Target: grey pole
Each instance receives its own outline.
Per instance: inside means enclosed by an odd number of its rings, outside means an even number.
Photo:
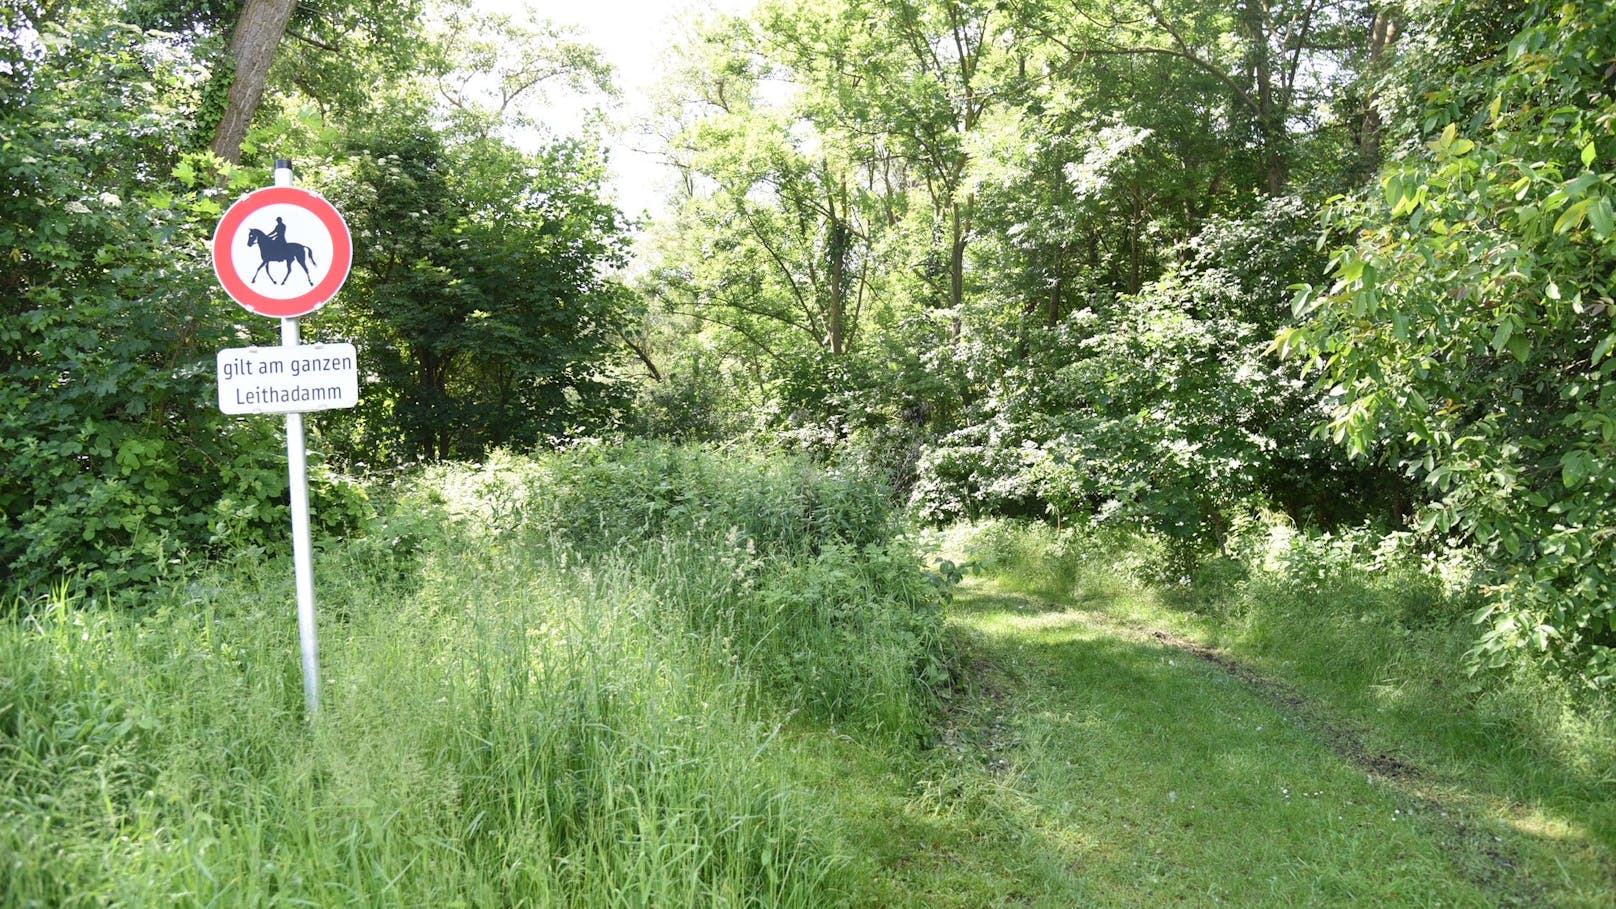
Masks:
[[[287,413],[286,422],[295,581],[304,693],[308,715],[312,718],[319,710],[319,674],[307,477],[306,444],[302,413]],[[282,318],[281,323],[282,347],[294,347],[300,344],[299,322],[298,318]],[[277,159],[274,172],[274,185],[291,187],[293,180],[291,160]]]

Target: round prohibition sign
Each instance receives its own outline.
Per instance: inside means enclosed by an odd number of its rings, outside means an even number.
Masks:
[[[226,211],[213,237],[213,262],[216,275],[228,295],[252,313],[279,318],[294,318],[312,313],[331,299],[345,281],[352,263],[352,239],[342,215],[324,198],[300,188],[282,186],[260,189],[241,198]]]

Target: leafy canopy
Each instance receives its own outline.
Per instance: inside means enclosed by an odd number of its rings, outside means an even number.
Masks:
[[[1426,482],[1436,500],[1422,519],[1423,530],[1472,538],[1493,557],[1494,602],[1477,617],[1488,631],[1475,656],[1482,665],[1502,665],[1510,653],[1524,647],[1581,665],[1597,684],[1616,684],[1616,593],[1610,568],[1616,557],[1616,336],[1611,279],[1616,260],[1616,86],[1616,6],[1538,2],[1526,9],[1521,30],[1495,59],[1465,71],[1446,91],[1435,93],[1424,122],[1429,141],[1387,166],[1372,197],[1339,201],[1330,223],[1358,239],[1334,254],[1330,284],[1306,288],[1295,301],[1302,324],[1281,334],[1276,346],[1322,378],[1334,401],[1328,432],[1360,454],[1381,453]]]

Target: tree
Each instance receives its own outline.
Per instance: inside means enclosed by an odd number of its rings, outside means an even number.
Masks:
[[[748,364],[752,382],[784,395],[783,409],[822,412],[825,392],[860,345],[878,274],[871,252],[883,228],[869,174],[846,136],[815,120],[806,97],[784,103],[769,97],[763,82],[793,80],[807,93],[815,90],[797,69],[782,62],[781,38],[750,22],[732,19],[710,24],[694,44],[702,50],[670,88],[663,115],[670,137],[670,157],[686,176],[686,190],[674,229],[663,233],[659,265],[649,278],[648,291],[675,313],[697,318],[734,341],[730,349]],[[833,28],[794,36],[836,54],[848,35]]]
[[[0,514],[0,556],[8,582],[35,589],[65,574],[111,589],[163,573],[182,554],[284,540],[286,476],[273,421],[220,415],[212,388],[214,353],[263,325],[223,298],[212,276],[206,240],[231,197],[268,181],[267,170],[239,169],[200,149],[219,70],[211,66],[221,24],[239,12],[231,2],[151,0],[139,3],[32,4],[0,13],[0,258]],[[398,252],[405,303],[422,302],[422,310],[386,323],[387,308],[344,294],[314,321],[315,330],[356,334],[367,344],[367,366],[395,379],[404,363],[421,382],[381,387],[358,420],[322,419],[319,428],[340,442],[395,439],[386,430],[400,401],[419,433],[384,454],[475,454],[491,444],[518,444],[609,416],[614,398],[597,392],[609,334],[603,324],[621,297],[604,291],[601,272],[620,256],[621,228],[599,197],[600,159],[589,143],[565,142],[525,155],[491,134],[441,132],[434,111],[354,104],[345,120],[325,119],[303,86],[328,90],[282,53],[269,80],[280,87],[245,141],[300,135],[300,176],[321,189],[364,187],[353,175],[374,164],[375,183],[417,164],[435,220],[417,228],[408,209],[367,226],[363,192],[333,194],[345,210],[386,240],[377,253]],[[286,32],[299,41],[371,73],[345,90],[396,98],[415,77],[383,67],[380,52],[414,25],[406,2],[357,3],[297,11]],[[315,471],[315,518],[335,526],[355,516],[358,501]],[[399,147],[397,160],[342,159],[378,135]],[[438,394],[457,410],[408,409],[416,386]],[[432,419],[463,421],[457,430],[427,436]],[[362,268],[349,286],[359,293],[378,286]],[[176,29],[148,30],[119,21],[130,15]],[[429,141],[417,147],[406,140],[422,123]],[[435,312],[434,289],[446,291],[450,309]],[[405,255],[424,233],[428,241],[421,255]]]
[[[776,398],[771,426],[838,445],[859,425],[938,411],[931,404],[873,405],[876,388],[891,387],[893,354],[916,365],[933,347],[929,311],[949,327],[942,341],[958,341],[975,204],[968,182],[966,136],[984,109],[986,94],[954,108],[951,92],[976,93],[992,14],[939,4],[818,2],[767,4],[750,20],[722,20],[707,29],[684,77],[673,81],[664,117],[673,158],[686,177],[686,200],[651,289],[658,298],[705,321],[744,363],[751,383]]]
[[[544,101],[549,88],[561,84],[578,96],[614,94],[610,67],[597,48],[576,38],[570,31],[547,21],[533,22],[504,13],[486,13],[455,1],[440,9],[443,20],[433,28],[433,85],[438,103],[461,132],[511,134],[545,129],[542,107],[534,111],[535,103]]]
[[[1461,71],[1433,92],[1417,126],[1429,141],[1394,158],[1381,173],[1378,192],[1338,203],[1331,224],[1355,241],[1335,252],[1329,285],[1311,286],[1295,302],[1304,324],[1281,334],[1276,346],[1319,376],[1334,400],[1328,432],[1360,455],[1381,454],[1425,482],[1437,500],[1420,522],[1425,531],[1470,538],[1494,559],[1493,601],[1481,617],[1488,633],[1474,654],[1479,664],[1500,666],[1522,651],[1542,653],[1576,667],[1596,685],[1616,685],[1616,596],[1609,567],[1616,559],[1616,448],[1616,338],[1610,277],[1616,256],[1616,103],[1608,51],[1616,40],[1616,7],[1535,2],[1518,14],[1519,32],[1488,61]],[[1441,29],[1443,9],[1423,28]]]
[[[974,236],[975,197],[969,184],[969,139],[994,101],[991,76],[1001,19],[996,4],[929,0],[853,0],[808,6],[767,8],[762,19],[784,60],[808,94],[809,115],[827,132],[836,130],[865,141],[871,161],[890,154],[909,171],[903,183],[923,188],[930,203],[933,235],[944,249],[938,296],[943,305],[958,313],[966,298],[967,251]],[[814,39],[827,32],[839,35],[837,52],[825,60],[814,53],[824,42]]]
[[[173,557],[222,545],[263,544],[284,526],[285,508],[275,500],[287,483],[270,423],[224,417],[217,409],[212,382],[213,353],[235,339],[240,312],[217,293],[202,241],[222,211],[222,192],[199,184],[199,171],[172,129],[195,103],[182,54],[164,37],[116,22],[107,10],[86,4],[55,17],[37,19],[39,42],[0,72],[0,172],[8,176],[0,201],[0,452],[0,561],[14,590],[35,590],[65,574],[111,589],[163,573]]]
[[[984,402],[1037,401],[1047,419],[1077,418],[1083,394],[1041,395],[1039,386],[1057,386],[1067,344],[1128,335],[1142,312],[1189,305],[1184,295],[1230,286],[1197,273],[1151,288],[1199,232],[1221,216],[1243,217],[1299,171],[1318,183],[1312,160],[1337,161],[1350,142],[1344,129],[1315,134],[1321,101],[1349,76],[1339,66],[1357,59],[1348,44],[1369,26],[1354,2],[1277,4],[972,4],[886,0],[782,0],[710,29],[686,76],[672,82],[671,150],[685,177],[686,202],[650,286],[653,296],[709,325],[700,343],[718,340],[770,415],[764,424],[831,450],[852,441],[906,460],[929,435],[983,426],[995,419]],[[1244,347],[1263,319],[1210,336]],[[1056,341],[1039,333],[1093,332]],[[1102,317],[1067,326],[1083,311]],[[1259,294],[1278,313],[1270,287]]]
[[[298,0],[245,0],[233,27],[228,54],[224,61],[226,71],[231,74],[224,107],[210,146],[213,152],[226,162],[237,163],[240,157],[240,147],[260,103],[280,43]]]
[[[335,187],[347,201],[349,223],[358,238],[355,270],[341,304],[346,327],[360,339],[382,380],[354,415],[334,421],[347,458],[367,462],[480,457],[493,447],[530,445],[610,417],[613,404],[600,372],[615,343],[609,327],[623,298],[607,287],[604,271],[621,263],[625,239],[618,212],[601,199],[602,161],[586,143],[562,140],[536,153],[521,152],[497,137],[422,128],[428,112],[406,107],[391,111],[351,141],[352,177]]]
[[[226,163],[239,163],[244,145],[265,101],[271,108],[294,92],[352,116],[367,106],[374,88],[418,67],[418,49],[431,45],[422,39],[421,0],[334,0],[317,4],[283,0],[128,0],[118,13],[137,26],[183,34],[183,52],[210,71],[200,100],[189,121],[196,125],[196,138]],[[280,52],[286,41],[294,42],[300,52],[291,54]]]
[[[1242,157],[1242,147],[1255,151],[1256,184],[1268,197],[1286,193],[1297,156],[1297,139],[1317,128],[1317,111],[1335,95],[1334,80],[1354,73],[1376,17],[1365,0],[1225,0],[1216,4],[1182,0],[1141,0],[1124,4],[1028,4],[1021,13],[1020,26],[1062,47],[1069,57],[1062,68],[1104,66],[1107,58],[1155,59],[1208,78],[1218,86],[1223,97],[1217,113],[1226,125],[1220,130],[1240,139],[1224,146],[1230,157]]]

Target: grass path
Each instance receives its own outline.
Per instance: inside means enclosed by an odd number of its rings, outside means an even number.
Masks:
[[[955,694],[940,742],[917,767],[894,767],[879,753],[848,743],[822,760],[827,776],[815,784],[832,794],[878,885],[861,899],[869,906],[1471,906],[1556,905],[1596,907],[1616,904],[1605,883],[1544,879],[1553,843],[1532,843],[1489,806],[1466,796],[1394,754],[1366,750],[1350,724],[1216,650],[1112,616],[968,584],[956,601],[952,620],[968,643],[969,687]]]

